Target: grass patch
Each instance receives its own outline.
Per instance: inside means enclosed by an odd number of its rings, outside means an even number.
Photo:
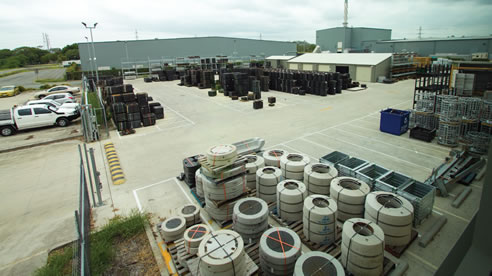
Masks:
[[[90,258],[91,264],[91,275],[100,275],[111,266],[112,261],[115,254],[113,242],[117,239],[129,239],[142,232],[145,231],[144,226],[147,219],[146,215],[133,210],[132,213],[127,217],[120,217],[118,216],[112,219],[98,232],[92,234],[90,248],[91,246],[91,254]]]
[[[106,225],[102,227],[100,231],[91,233],[90,240],[90,254],[91,275],[101,275],[113,266],[114,258],[117,253],[115,249],[115,244],[125,241],[132,240],[138,235],[146,231],[144,227],[148,216],[137,211],[132,211],[129,216],[124,217],[118,216],[110,220]],[[71,275],[72,247],[68,246],[64,248],[50,253],[47,264],[36,271],[33,275],[38,276]]]
[[[50,276],[67,275],[71,275],[72,266],[71,268],[72,261],[71,263],[73,253],[72,246],[68,246],[58,250],[52,253],[48,258],[47,264],[39,269],[33,274],[36,276]]]
[[[96,117],[98,124],[103,124],[103,110],[101,107],[100,102],[98,98],[98,96],[96,92],[88,92],[87,94],[88,104],[93,105],[91,106],[95,109]]]
[[[62,82],[67,81],[63,78],[55,79],[51,79],[47,78],[49,79],[37,79],[36,82],[41,83],[47,83],[58,82]]]
[[[0,78],[6,77],[12,75],[14,75],[20,73],[32,71],[33,70],[27,69],[23,69],[21,70],[13,71],[2,74],[0,74]]]

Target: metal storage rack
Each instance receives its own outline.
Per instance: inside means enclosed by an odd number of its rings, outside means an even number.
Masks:
[[[360,168],[368,164],[368,162],[364,160],[355,157],[351,157],[351,158],[346,159],[336,164],[335,168],[336,167],[339,173],[339,175],[346,176],[355,177],[355,172]]]
[[[406,188],[409,184],[411,184],[413,180],[409,177],[394,171],[391,171],[379,177],[376,181],[375,185],[374,190],[379,191],[385,191],[395,193],[399,190]]]
[[[336,166],[339,163],[349,158],[350,158],[350,156],[346,154],[337,151],[333,151],[333,152],[320,158],[319,162],[322,163],[328,164],[332,166]]]
[[[376,180],[383,175],[384,175],[391,171],[374,163],[370,163],[365,166],[358,169],[355,173],[355,177],[367,183],[371,188],[371,190],[376,183]]]
[[[410,185],[406,186],[406,188],[399,190],[395,192],[411,202],[414,208],[414,220],[413,222],[414,226],[420,225],[424,219],[432,213],[434,201],[435,201],[436,188],[430,185],[425,184],[417,181],[413,181]]]
[[[391,65],[390,78],[394,80],[406,79],[415,77],[416,73],[416,68],[413,59],[416,55],[416,53],[393,53],[391,61]]]

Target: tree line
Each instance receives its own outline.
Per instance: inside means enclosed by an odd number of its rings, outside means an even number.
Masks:
[[[58,48],[49,50],[40,49],[35,47],[20,47],[12,50],[8,49],[0,49],[0,69],[18,68],[29,65],[33,65],[53,63],[60,63],[66,60],[76,60],[80,59],[79,54],[78,45],[76,43],[66,46],[61,49]]]

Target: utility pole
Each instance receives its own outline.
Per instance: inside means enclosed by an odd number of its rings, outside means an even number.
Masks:
[[[91,40],[92,47],[93,53],[93,59],[95,67],[96,74],[96,78],[97,82],[99,82],[98,69],[97,65],[95,49],[93,39],[92,29],[95,29],[98,23],[97,22],[92,26],[87,26],[87,24],[83,22],[82,23],[85,27],[86,28],[90,30]]]
[[[420,25],[418,32],[418,39],[422,39],[422,28]]]
[[[135,39],[138,40],[138,32],[136,28],[135,31]]]

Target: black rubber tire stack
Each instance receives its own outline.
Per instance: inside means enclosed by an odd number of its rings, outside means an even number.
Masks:
[[[217,92],[213,90],[209,90],[211,91],[208,91],[208,96],[211,97],[215,97],[217,94]]]
[[[153,114],[155,114],[155,118],[158,119],[163,119],[164,117],[164,108],[161,106],[155,106],[151,108],[152,115]]]
[[[268,103],[276,103],[276,98],[274,97],[268,97]]]
[[[263,101],[261,100],[255,100],[253,103],[253,108],[256,109],[262,109],[263,107]]]
[[[152,82],[152,78],[148,77],[145,77],[144,80],[144,82],[148,83]]]
[[[184,180],[189,187],[194,187],[195,185],[195,174],[197,170],[201,167],[200,163],[198,161],[199,156],[197,155],[195,156],[189,157],[184,159],[183,162]]]

